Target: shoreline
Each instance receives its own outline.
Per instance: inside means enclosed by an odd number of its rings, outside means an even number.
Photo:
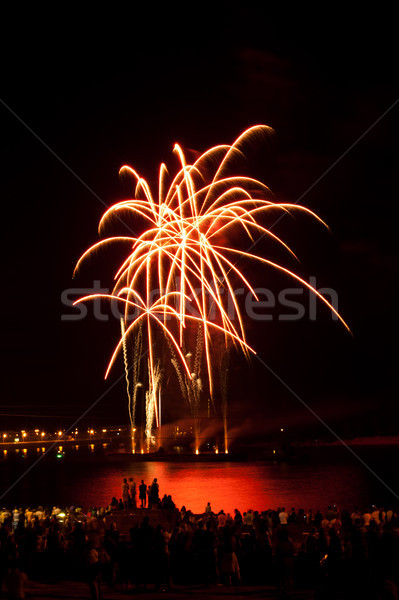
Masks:
[[[399,436],[359,436],[351,439],[347,439],[330,441],[309,441],[292,443],[295,448],[302,448],[337,447],[346,445],[351,446],[399,446]]]

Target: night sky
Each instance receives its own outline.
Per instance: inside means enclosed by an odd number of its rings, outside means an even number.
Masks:
[[[77,260],[87,247],[98,240],[97,225],[107,206],[128,196],[129,189],[117,174],[121,165],[130,164],[150,182],[156,182],[160,161],[174,167],[173,143],[200,152],[217,143],[231,143],[246,127],[263,122],[275,129],[270,141],[252,148],[246,168],[270,187],[277,201],[299,202],[315,211],[332,228],[330,233],[305,217],[282,219],[273,230],[292,246],[301,262],[297,267],[288,258],[286,265],[305,277],[316,277],[318,287],[332,287],[338,294],[340,312],[352,330],[353,337],[318,303],[316,321],[309,321],[308,312],[300,322],[283,321],[248,322],[248,337],[260,355],[249,368],[239,356],[231,360],[230,377],[231,422],[247,432],[253,427],[267,435],[285,425],[294,437],[330,435],[298,397],[342,436],[397,433],[397,309],[398,305],[397,188],[399,94],[395,18],[378,6],[368,13],[342,12],[334,5],[325,11],[272,14],[266,3],[219,2],[187,10],[184,5],[92,11],[68,7],[68,12],[14,14],[3,21],[0,107],[2,156],[1,175],[3,262],[1,417],[4,426],[27,426],[34,421],[26,416],[11,418],[4,414],[40,415],[40,425],[47,426],[51,414],[57,423],[70,423],[104,395],[88,416],[95,422],[127,422],[126,399],[121,363],[104,383],[103,376],[119,332],[116,321],[95,321],[90,315],[80,322],[63,321],[62,293],[69,288],[92,286],[94,279],[109,287],[116,254],[87,266],[75,281],[71,276]],[[291,283],[271,271],[249,268],[256,284],[278,292]],[[257,250],[270,257],[276,249],[262,242]],[[304,305],[308,307],[309,295],[303,294]]]

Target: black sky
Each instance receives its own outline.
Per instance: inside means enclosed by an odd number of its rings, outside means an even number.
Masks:
[[[248,126],[263,122],[276,130],[271,142],[254,150],[251,173],[269,185],[277,200],[298,201],[316,211],[331,227],[330,234],[303,219],[281,221],[275,228],[293,247],[302,261],[298,272],[338,291],[340,311],[353,331],[353,338],[319,306],[317,321],[248,323],[249,335],[268,369],[256,359],[250,370],[237,359],[231,369],[231,411],[237,420],[250,411],[266,429],[286,421],[299,434],[312,428],[319,432],[322,427],[286,386],[290,388],[342,434],[395,433],[398,414],[396,370],[398,293],[397,202],[398,126],[399,96],[395,18],[381,6],[359,13],[330,6],[329,12],[283,8],[273,15],[267,3],[219,3],[187,9],[185,5],[95,9],[61,9],[10,15],[3,20],[1,93],[3,245],[3,365],[0,413],[80,415],[122,375],[116,370],[107,384],[101,381],[118,332],[114,323],[97,322],[90,318],[77,322],[61,321],[61,294],[66,289],[105,279],[105,268],[95,264],[73,282],[71,273],[80,254],[97,239],[97,224],[106,206],[128,193],[117,175],[121,164],[131,164],[151,182],[161,161],[174,165],[171,152],[175,142],[201,152],[215,143],[230,143]],[[121,421],[127,418],[123,382],[115,385],[89,414]],[[278,290],[288,283],[270,272],[253,274],[259,284]]]

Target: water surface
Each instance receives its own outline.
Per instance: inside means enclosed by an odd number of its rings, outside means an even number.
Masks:
[[[57,460],[54,450],[36,463],[38,456],[36,449],[31,448],[25,454],[9,451],[6,459],[0,460],[1,489],[0,493],[2,505],[57,505],[68,506],[79,504],[84,507],[109,505],[112,496],[120,497],[123,477],[133,477],[138,485],[142,478],[148,485],[156,476],[160,485],[160,494],[171,494],[178,508],[184,505],[196,513],[203,512],[209,500],[214,511],[224,510],[230,512],[237,508],[242,511],[250,509],[261,510],[280,506],[322,510],[334,503],[342,507],[366,506],[370,504],[385,505],[399,505],[399,483],[398,479],[399,447],[366,447],[354,449],[360,460],[355,457],[344,447],[311,449],[307,451],[307,459],[296,463],[251,462],[186,463],[162,462],[136,462],[132,457],[122,460],[104,456],[102,447],[82,447],[77,450],[67,449],[64,457]]]

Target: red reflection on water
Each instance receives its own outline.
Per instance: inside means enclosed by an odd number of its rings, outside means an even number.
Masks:
[[[160,495],[171,494],[176,506],[180,508],[184,505],[195,513],[203,513],[206,505],[210,500],[213,512],[217,512],[221,509],[231,513],[237,508],[243,512],[249,509],[260,510],[282,506],[317,510],[319,508],[324,509],[330,504],[334,503],[344,506],[353,506],[359,503],[359,495],[364,487],[361,475],[349,466],[340,468],[339,474],[334,474],[323,469],[302,466],[299,470],[294,465],[255,463],[190,464],[156,463],[124,463],[120,466],[110,465],[93,475],[95,479],[95,487],[91,481],[89,486],[80,486],[84,501],[89,506],[108,505],[112,496],[121,497],[121,485],[124,477],[133,477],[138,485],[142,479],[149,485],[156,476],[160,486]]]
[[[390,506],[396,505],[398,484],[397,470],[393,466],[399,462],[399,447],[362,449],[362,463],[343,448],[315,449],[308,459],[294,463],[252,462],[178,463],[170,462],[139,462],[132,457],[106,457],[100,452],[83,449],[66,451],[66,455],[60,459],[50,455],[39,461],[34,447],[25,455],[8,452],[0,462],[1,493],[4,506],[22,505],[69,506],[78,504],[85,508],[107,506],[113,497],[121,498],[121,485],[124,477],[133,477],[138,485],[142,479],[149,485],[156,476],[160,485],[160,494],[171,494],[178,508],[184,505],[196,513],[202,513],[209,500],[215,513],[222,509],[231,513],[237,508],[243,512],[249,509],[260,510],[282,506],[318,510],[334,503],[352,510],[354,506],[365,507],[371,504]]]

